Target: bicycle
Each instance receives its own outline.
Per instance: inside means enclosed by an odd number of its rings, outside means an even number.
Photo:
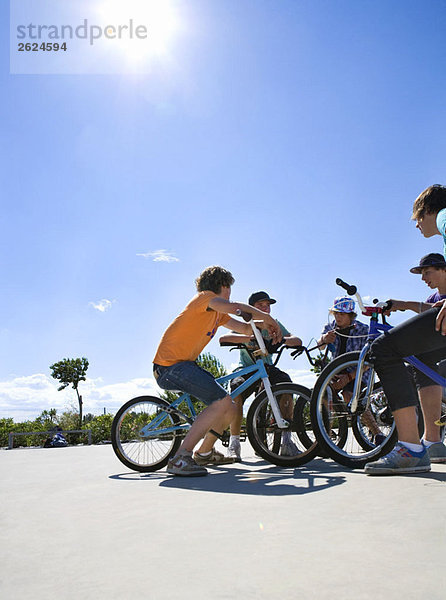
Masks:
[[[386,313],[391,309],[391,302],[375,302],[374,306],[364,306],[362,299],[355,286],[347,284],[338,278],[335,282],[350,295],[355,296],[362,313],[370,318],[370,325],[366,343],[361,351],[351,352],[339,356],[323,369],[316,382],[312,395],[310,407],[311,424],[317,441],[322,449],[331,458],[342,465],[353,468],[363,468],[367,462],[376,460],[390,451],[396,442],[397,434],[392,415],[383,390],[369,357],[370,346],[378,336],[393,328],[386,320]],[[438,385],[446,386],[446,379],[413,356],[409,356],[404,359],[407,364],[415,367],[433,380]],[[353,395],[347,405],[341,395],[339,387],[339,377],[346,373],[352,373],[354,377]],[[336,444],[333,439],[332,429],[340,417],[348,422],[349,432],[344,444]],[[376,443],[376,436],[372,436],[364,420],[365,411],[370,411],[381,432],[381,439]],[[418,426],[424,428],[421,418]],[[378,322],[381,315],[382,323]]]
[[[293,467],[303,465],[316,456],[318,445],[314,442],[307,448],[298,437],[295,414],[309,401],[309,390],[296,384],[286,383],[271,386],[265,365],[262,359],[267,353],[262,337],[250,315],[240,312],[240,316],[251,325],[259,349],[253,353],[256,359],[255,364],[216,379],[220,384],[224,384],[237,377],[248,375],[248,379],[234,391],[231,397],[236,397],[256,382],[262,382],[264,388],[255,398],[248,412],[247,421],[248,437],[254,449],[262,458],[278,466]],[[120,408],[114,418],[111,430],[112,445],[117,458],[130,469],[142,472],[153,472],[166,466],[169,459],[175,455],[185,434],[197,416],[190,394],[182,393],[171,403],[154,396],[141,396],[131,399]],[[298,454],[291,456],[280,456],[280,436],[283,431],[290,431],[292,439],[298,450]],[[291,398],[293,418],[285,419],[281,413],[281,398],[286,397],[288,406]],[[223,437],[211,430],[219,439]]]

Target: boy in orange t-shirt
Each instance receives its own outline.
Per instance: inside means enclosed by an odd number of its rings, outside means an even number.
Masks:
[[[280,341],[282,336],[276,321],[269,314],[243,303],[229,301],[230,294],[234,279],[230,272],[218,266],[212,266],[204,270],[196,280],[197,294],[166,330],[160,342],[154,360],[154,375],[160,388],[168,390],[181,390],[190,394],[204,402],[207,406],[197,418],[186,435],[176,455],[169,461],[167,470],[170,474],[186,476],[206,475],[207,471],[202,464],[219,464],[234,462],[212,448],[216,437],[207,433],[211,428],[220,433],[227,427],[235,415],[236,407],[224,388],[217,383],[212,375],[197,365],[195,361],[203,349],[214,336],[219,326],[223,325],[232,331],[247,335],[252,334],[250,325],[230,317],[231,314],[238,314],[242,311],[250,314],[257,320],[263,321],[264,325],[270,332],[274,341]],[[206,437],[198,451],[201,465],[197,464],[192,455],[194,447],[206,434]]]

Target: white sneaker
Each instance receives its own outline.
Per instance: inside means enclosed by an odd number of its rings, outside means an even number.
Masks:
[[[282,441],[280,453],[281,456],[296,456],[300,454],[301,453],[297,446],[295,445],[293,441],[289,440],[285,440],[287,441]]]
[[[228,448],[228,457],[232,458],[235,462],[241,462],[241,445],[239,440],[236,440],[231,442]]]

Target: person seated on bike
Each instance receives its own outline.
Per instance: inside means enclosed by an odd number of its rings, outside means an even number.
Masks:
[[[416,313],[420,313],[431,308],[436,302],[446,299],[446,260],[440,253],[429,253],[421,258],[419,265],[409,269],[412,274],[421,274],[423,281],[432,289],[438,290],[427,297],[426,302],[391,299],[392,306],[390,311],[401,311],[410,310]],[[417,389],[424,420],[424,432],[422,441],[428,447],[438,443],[442,445],[439,425],[435,424],[441,415],[441,405],[443,393],[442,386],[437,385],[426,375],[413,367],[408,367],[414,380]],[[439,350],[432,353],[422,361],[428,366],[438,372],[439,368],[438,363],[444,359],[444,350]],[[434,446],[435,454],[444,454],[446,463],[446,447]],[[433,456],[430,460],[438,462],[438,456]]]
[[[212,449],[216,439],[209,429],[222,433],[236,415],[236,407],[225,389],[217,383],[211,374],[198,366],[195,361],[204,348],[214,336],[219,326],[223,326],[242,334],[248,335],[252,330],[249,324],[230,317],[242,311],[250,314],[257,320],[262,321],[276,343],[283,336],[277,323],[270,315],[244,303],[230,301],[230,294],[234,279],[230,272],[219,266],[212,266],[205,269],[196,280],[197,293],[163,334],[154,359],[153,372],[158,385],[164,390],[180,390],[188,393],[202,401],[207,405],[191,426],[175,456],[168,461],[167,473],[186,476],[207,475],[204,464],[221,464],[233,461]],[[205,438],[198,451],[192,456],[194,448],[203,437]]]
[[[260,389],[261,383],[256,382],[234,400],[237,407],[237,413],[230,425],[230,439],[228,451],[228,455],[237,461],[241,460],[240,434],[243,415],[243,403],[250,395]],[[265,341],[266,348],[271,352],[263,359],[267,366],[268,376],[272,385],[284,382],[291,382],[290,376],[286,373],[273,365],[272,353],[276,350],[271,342],[271,336],[267,329],[262,329],[261,333]],[[270,314],[272,304],[277,303],[264,290],[251,294],[248,301],[249,305],[266,313]],[[244,344],[253,350],[257,348],[253,335],[226,334],[220,338],[220,342],[227,342]],[[295,456],[299,451],[291,439],[291,432],[285,430],[282,434],[282,442],[280,454],[284,456]],[[293,335],[276,319],[281,332],[281,342],[290,347],[302,346],[302,340]],[[284,419],[292,419],[292,408],[291,399],[288,395],[283,394],[280,401],[280,406]],[[240,349],[240,368],[246,367],[255,364],[247,350]],[[231,393],[245,381],[250,375],[236,378],[231,381]]]
[[[446,358],[446,300],[440,300],[433,305],[421,303],[419,314],[404,322],[375,340],[371,347],[371,357],[393,414],[398,434],[398,442],[391,452],[377,461],[366,465],[365,472],[372,475],[408,473],[430,471],[432,462],[441,463],[446,462],[446,446],[439,441],[428,438],[421,441],[419,436],[416,407],[419,402],[409,373],[405,366],[404,357],[414,355],[426,365]],[[416,226],[426,238],[436,235],[442,235],[446,254],[446,186],[434,185],[427,188],[418,196],[413,205],[412,219],[416,222]],[[441,398],[438,394],[435,402],[430,408],[432,414],[441,415]]]
[[[321,349],[327,348],[330,352],[333,359],[347,352],[358,351],[362,349],[366,343],[369,329],[367,325],[357,320],[357,314],[355,310],[355,301],[348,296],[336,297],[329,312],[335,319],[325,326],[318,343]],[[336,382],[332,383],[332,387],[337,391],[341,391],[345,404],[349,403],[353,395],[355,376],[355,371],[347,371],[339,376]],[[384,438],[370,410],[366,410],[362,416],[362,421],[370,430],[376,444],[382,443]]]

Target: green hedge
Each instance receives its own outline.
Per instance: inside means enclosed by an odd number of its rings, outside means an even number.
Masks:
[[[56,430],[57,426],[64,430],[74,430],[79,428],[79,417],[77,412],[73,411],[65,412],[59,415],[54,408],[49,411],[45,411],[38,417],[34,420],[28,420],[21,422],[16,422],[11,418],[4,418],[0,419],[0,447],[7,447],[9,443],[9,432],[15,432],[47,431]],[[113,415],[109,414],[94,416],[90,414],[84,417],[82,429],[91,430],[92,438],[92,443],[97,444],[103,442],[111,441],[110,434]],[[46,439],[45,435],[14,436],[14,447],[22,447],[43,446]],[[83,434],[73,434],[65,435],[69,444],[84,444],[88,443],[88,433]]]

